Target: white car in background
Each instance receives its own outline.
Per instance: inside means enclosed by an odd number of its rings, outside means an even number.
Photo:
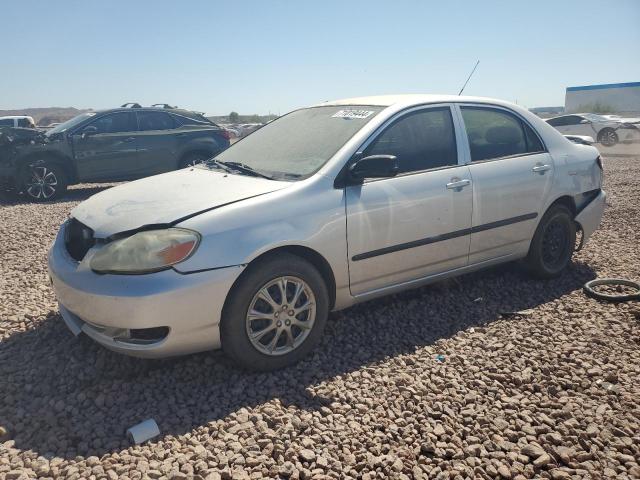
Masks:
[[[35,128],[36,125],[34,119],[30,116],[0,116],[0,127],[12,127],[31,128]]]
[[[564,135],[571,135],[588,136],[592,137],[599,143],[607,147],[615,145],[621,142],[627,143],[640,141],[640,119],[636,118],[630,118],[626,119],[618,116],[607,115],[607,116],[589,113],[581,113],[558,116],[545,121],[555,128]]]

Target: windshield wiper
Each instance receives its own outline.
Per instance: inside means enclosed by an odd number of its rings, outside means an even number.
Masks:
[[[221,165],[225,167],[234,169],[252,176],[273,180],[273,178],[269,176],[259,172],[251,167],[247,165],[240,162],[230,161],[226,162],[213,159],[216,164]]]
[[[232,173],[233,169],[227,166],[222,162],[214,158],[211,158],[204,161],[205,165],[209,166],[212,164],[217,167],[226,172]]]

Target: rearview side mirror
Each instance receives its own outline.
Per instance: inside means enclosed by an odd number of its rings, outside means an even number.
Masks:
[[[590,120],[586,119],[582,119],[580,122],[580,124],[590,124],[591,122]]]
[[[350,166],[349,171],[350,178],[355,181],[361,181],[367,178],[384,178],[393,177],[397,175],[399,168],[397,157],[392,155],[372,155],[360,159]]]

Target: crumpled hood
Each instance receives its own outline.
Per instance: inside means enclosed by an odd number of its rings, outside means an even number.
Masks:
[[[285,188],[292,183],[232,174],[201,168],[188,168],[172,172],[145,178],[108,189],[92,196],[72,210],[71,215],[78,220],[92,229],[97,238],[104,238],[117,233],[133,230],[146,225],[165,224],[231,203]]]

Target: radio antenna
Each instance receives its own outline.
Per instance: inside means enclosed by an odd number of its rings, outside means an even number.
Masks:
[[[460,96],[464,90],[472,76],[480,62],[479,60],[478,60],[474,67],[469,76],[462,87],[458,94],[458,96]]]

